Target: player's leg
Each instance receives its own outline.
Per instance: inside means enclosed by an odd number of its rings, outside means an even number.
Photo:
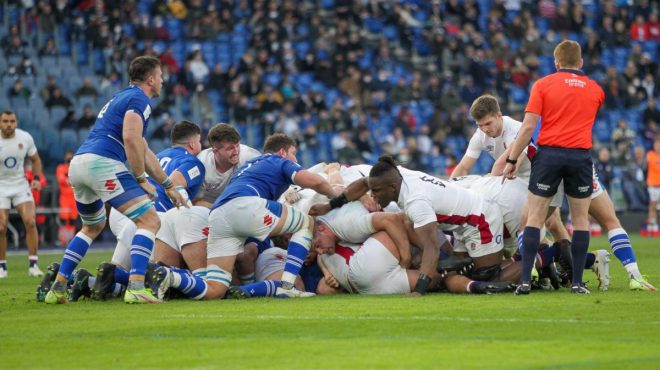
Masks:
[[[105,226],[106,222],[105,208],[103,203],[99,198],[95,201],[88,204],[77,202],[76,206],[81,217],[83,225],[81,229],[68,244],[55,280],[45,298],[45,302],[50,304],[55,303],[66,303],[67,299],[66,288],[68,282],[71,278],[74,270],[83,259],[90,245],[100,234]],[[81,199],[88,199],[89,193],[83,196],[84,192],[83,187],[78,187],[76,191]]]
[[[630,288],[634,290],[646,290],[655,291],[654,287],[646,281],[639,270],[632,244],[627,233],[623,228],[617,216],[611,199],[606,191],[592,199],[589,208],[589,213],[607,232],[612,252],[621,262],[626,270],[631,279],[630,284]]]
[[[37,265],[38,259],[38,249],[39,237],[36,222],[36,214],[35,205],[31,195],[31,193],[29,199],[22,200],[18,199],[15,199],[16,204],[16,208],[21,218],[25,228],[26,236],[26,242],[28,250],[29,266],[29,276],[42,276],[43,274]]]
[[[258,240],[248,240],[244,245],[244,251],[237,256],[236,265],[236,269],[241,285],[251,284],[256,282],[255,275],[255,264],[259,254],[258,246],[257,244]]]
[[[313,293],[299,291],[294,287],[295,281],[302,267],[311,245],[314,222],[314,218],[291,206],[282,205],[278,203],[269,201],[268,207],[274,209],[280,206],[281,210],[278,222],[269,236],[273,236],[291,233],[292,236],[288,244],[287,253],[287,258],[281,282],[282,286],[278,287],[276,295],[290,297],[306,297],[313,296]]]
[[[660,186],[649,186],[648,189],[649,197],[647,230],[651,238],[659,231],[657,219],[657,213],[658,203],[660,200]]]
[[[7,248],[7,236],[9,213],[9,205],[10,207],[9,199],[6,199],[6,204],[3,203],[5,199],[0,198],[0,278],[6,278],[7,276],[6,254]]]

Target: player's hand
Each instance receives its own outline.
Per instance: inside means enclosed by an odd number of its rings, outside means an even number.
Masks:
[[[174,206],[178,208],[181,206],[186,207],[184,208],[189,208],[188,202],[175,186],[169,186],[171,187],[165,189],[165,191],[167,195],[174,205]]]
[[[151,201],[155,201],[157,197],[157,192],[155,186],[148,181],[144,181],[144,182],[139,183],[140,187],[146,192],[148,196]]]
[[[332,163],[328,164],[327,164],[324,169],[324,172],[329,175],[336,172],[339,172],[340,168],[341,167],[339,163],[335,162]]]
[[[365,194],[359,199],[360,201],[366,209],[370,212],[376,212],[381,211],[381,207],[380,205],[374,198],[367,194]]]
[[[31,189],[33,190],[37,190],[37,191],[41,190],[41,184],[39,180],[35,178],[31,182]]]
[[[327,214],[331,209],[331,207],[329,203],[324,203],[326,204],[316,204],[311,207],[310,208],[308,212],[309,215],[314,216],[319,216]]]
[[[293,204],[297,202],[301,199],[302,199],[302,195],[299,192],[292,188],[289,188],[284,194],[285,201],[290,204]]]
[[[339,282],[336,279],[332,274],[328,273],[329,274],[325,276],[325,281],[328,286],[335,288],[339,288],[340,286]]]
[[[517,176],[515,176],[516,172],[516,165],[510,163],[506,163],[506,164],[503,171],[503,176],[502,183],[507,179],[513,179]]]

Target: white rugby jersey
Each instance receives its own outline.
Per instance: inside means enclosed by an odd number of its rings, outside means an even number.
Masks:
[[[38,152],[31,135],[27,132],[17,128],[14,137],[9,139],[3,138],[0,134],[0,186],[12,186],[21,185],[28,182],[25,177],[24,161],[26,156],[32,156]]]
[[[460,232],[464,226],[473,225],[482,214],[484,205],[484,199],[480,194],[461,187],[449,181],[442,180],[422,172],[406,170],[401,172],[403,179],[397,204],[413,223],[415,228],[424,226],[437,221],[442,230]]]
[[[205,177],[196,199],[202,199],[213,204],[225,188],[236,169],[249,160],[261,155],[260,152],[246,145],[240,144],[239,163],[222,174],[218,171],[215,164],[215,160],[212,148],[208,148],[200,152],[197,157],[203,164],[205,168]]]
[[[495,138],[488,137],[482,130],[477,129],[470,140],[465,155],[474,159],[478,159],[482,152],[486,151],[492,158],[496,160],[503,154],[506,149],[512,145],[516,138],[522,123],[513,119],[508,116],[503,116],[503,126],[501,135]],[[531,164],[529,159],[525,159],[522,163],[518,163],[518,177],[529,178],[531,170]]]
[[[372,222],[372,214],[358,201],[353,201],[339,208],[334,209],[325,215],[317,217],[317,220],[324,223],[332,230],[339,240],[339,244],[352,248],[355,252],[375,231]]]

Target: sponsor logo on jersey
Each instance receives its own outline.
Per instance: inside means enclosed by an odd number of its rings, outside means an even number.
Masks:
[[[117,185],[115,182],[115,180],[106,180],[105,184],[104,185],[105,189],[109,191],[109,192],[113,192],[116,189]]]
[[[195,178],[201,174],[201,173],[198,167],[196,166],[187,171],[188,173],[188,175],[191,180]]]
[[[209,227],[205,227],[202,229],[202,233],[203,235],[208,237],[209,233]]]
[[[273,222],[273,219],[271,215],[265,215],[263,219],[263,221],[264,225],[269,226],[271,226]]]

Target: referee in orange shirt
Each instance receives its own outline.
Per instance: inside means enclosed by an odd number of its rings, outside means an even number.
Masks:
[[[590,294],[582,281],[585,260],[589,245],[589,231],[588,212],[592,187],[592,160],[590,154],[592,143],[592,128],[598,109],[604,101],[604,92],[597,83],[590,79],[580,70],[583,64],[580,45],[576,41],[564,40],[555,47],[554,56],[557,72],[536,81],[532,88],[523,123],[506,162],[504,176],[511,179],[516,175],[516,160],[529,143],[538,121],[542,118],[540,133],[538,139],[539,150],[533,159],[529,184],[528,206],[529,210],[527,226],[524,231],[522,252],[523,268],[520,285],[515,294],[529,294],[532,268],[540,241],[540,230],[546,219],[550,202],[563,179],[565,192],[568,198],[574,231],[572,238],[573,270],[571,292],[578,294]]]

